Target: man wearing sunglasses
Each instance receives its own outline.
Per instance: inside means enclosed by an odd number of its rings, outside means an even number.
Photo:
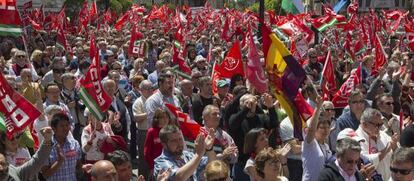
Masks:
[[[392,157],[391,162],[390,170],[391,172],[391,177],[390,181],[410,181],[414,180],[414,148],[400,148],[395,151]]]
[[[357,135],[367,140],[361,144],[362,154],[367,157],[370,162],[374,165],[378,173],[382,175],[382,180],[389,180],[391,174],[389,170],[392,152],[397,148],[397,144],[399,140],[399,136],[395,134],[391,137],[381,130],[384,124],[381,118],[381,112],[375,109],[370,108],[366,108],[361,116],[361,123],[359,127],[356,131]]]
[[[378,96],[376,100],[376,104],[379,110],[382,114],[382,115],[384,122],[384,126],[386,133],[390,136],[391,136],[396,133],[400,133],[400,125],[399,116],[393,113],[394,107],[395,107],[395,103],[393,98],[391,94],[383,94],[379,96]]]

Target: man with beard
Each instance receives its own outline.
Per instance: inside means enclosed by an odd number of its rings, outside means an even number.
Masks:
[[[203,176],[202,173],[208,163],[216,159],[216,155],[213,149],[214,140],[215,136],[215,129],[210,129],[207,137],[206,138],[201,134],[198,135],[195,141],[195,153],[184,150],[184,145],[182,133],[178,127],[174,125],[167,125],[160,130],[159,136],[161,143],[163,147],[163,151],[160,156],[155,159],[154,170],[154,176],[156,179],[158,175],[163,174],[164,171],[171,169],[171,173],[168,178],[168,180],[187,180],[191,181],[196,180],[202,180]],[[203,157],[206,153],[207,157]]]
[[[49,157],[52,147],[52,141],[53,131],[49,126],[41,130],[42,136],[44,137],[44,141],[35,155],[28,161],[22,165],[18,167],[13,166],[8,164],[6,157],[2,154],[0,154],[0,180],[15,180],[13,181],[27,180],[35,175],[39,173],[42,165],[46,162]]]
[[[153,116],[154,116],[154,112],[159,108],[165,107],[164,106],[164,104],[167,103],[171,104],[178,108],[180,108],[178,99],[173,95],[174,87],[174,75],[169,71],[160,74],[158,78],[158,89],[154,94],[149,97],[145,103],[145,105],[147,113],[147,124],[149,129],[152,124]]]

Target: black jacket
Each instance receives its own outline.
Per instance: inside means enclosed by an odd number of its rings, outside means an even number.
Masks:
[[[336,166],[335,161],[332,161],[325,165],[325,166],[322,171],[321,171],[319,176],[318,181],[345,181],[345,180],[342,176],[339,171],[339,168]],[[356,170],[355,175],[357,181],[362,181],[364,180],[363,177],[359,171],[357,171]]]

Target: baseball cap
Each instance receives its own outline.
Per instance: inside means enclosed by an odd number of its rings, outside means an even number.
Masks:
[[[217,86],[218,88],[222,88],[226,86],[230,86],[229,85],[228,81],[224,80],[218,80],[217,82]]]
[[[365,139],[362,137],[358,136],[354,130],[350,128],[345,128],[344,130],[340,131],[337,137],[337,141],[338,141],[345,138],[350,138],[358,142],[365,142]]]

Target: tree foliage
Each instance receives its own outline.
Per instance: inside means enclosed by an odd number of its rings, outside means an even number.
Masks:
[[[264,0],[265,2],[265,11],[268,10],[273,10],[277,13],[275,14],[282,14],[281,9],[281,4],[282,0]],[[247,9],[251,10],[255,12],[259,12],[259,2],[256,2]]]

